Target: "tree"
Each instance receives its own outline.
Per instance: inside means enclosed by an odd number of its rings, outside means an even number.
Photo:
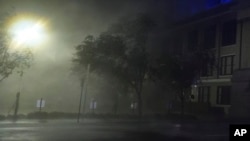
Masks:
[[[75,63],[74,67],[74,71],[80,73],[83,78],[85,74],[86,67],[89,63],[91,66],[91,71],[97,74],[98,74],[98,76],[103,78],[107,80],[107,82],[112,82],[110,86],[110,88],[114,90],[113,91],[117,93],[113,99],[114,99],[114,113],[118,112],[117,111],[117,108],[119,103],[118,94],[125,93],[126,93],[128,88],[126,82],[124,81],[125,76],[122,70],[123,70],[125,66],[123,66],[125,61],[124,51],[124,47],[125,47],[121,38],[104,33],[97,37],[99,38],[94,38],[94,37],[90,35],[86,37],[82,44],[78,45],[76,48],[77,52],[75,57],[73,60],[74,64]]]
[[[29,67],[30,67],[33,56],[31,50],[27,48],[24,48],[16,50],[11,48],[11,44],[12,42],[11,38],[8,33],[8,31],[5,27],[6,18],[1,18],[3,19],[0,19],[0,60],[0,82],[4,80],[6,78],[13,73],[14,70],[21,75],[23,74],[23,70]]]
[[[86,70],[88,64],[92,63],[93,64],[95,60],[95,56],[94,56],[96,51],[95,46],[95,38],[93,36],[89,35],[90,36],[87,36],[81,44],[75,47],[76,51],[75,55],[72,61],[73,61],[74,65],[73,68],[73,72],[75,72],[79,74],[82,74],[84,69]]]
[[[197,80],[199,78],[202,71],[208,69],[207,66],[212,66],[212,68],[215,64],[214,63],[214,56],[208,51],[203,51],[199,50],[197,51],[191,52],[187,52],[184,54],[179,55],[169,54],[161,58],[159,58],[159,67],[158,65],[159,70],[158,73],[161,79],[167,83],[178,95],[179,98],[181,102],[181,113],[183,117],[184,111],[184,104],[186,100],[190,98],[190,93],[191,85],[195,84]],[[209,65],[205,65],[207,67],[204,67],[204,64],[208,64]]]
[[[154,21],[147,15],[143,14],[142,15],[138,15],[134,18],[128,20],[124,19],[119,22],[111,27],[108,32],[114,35],[120,36],[123,40],[126,46],[126,53],[125,51],[126,59],[126,68],[124,69],[123,70],[125,74],[125,79],[127,82],[134,90],[136,94],[138,102],[138,112],[139,116],[142,116],[142,110],[143,104],[142,95],[143,85],[147,75],[149,75],[150,71],[150,55],[148,51],[147,53],[147,46],[148,36],[155,25]]]
[[[153,20],[149,17],[145,15],[140,15],[130,19],[124,19],[111,26],[107,31],[103,33],[96,39],[93,38],[93,36],[88,36],[83,43],[77,47],[76,59],[74,59],[78,66],[86,66],[86,64],[91,64],[92,68],[96,71],[100,73],[108,74],[116,79],[116,82],[126,89],[129,86],[134,90],[137,96],[138,104],[138,113],[141,117],[142,113],[142,94],[143,84],[149,71],[150,71],[149,54],[147,51],[147,39],[150,32],[154,26]]]

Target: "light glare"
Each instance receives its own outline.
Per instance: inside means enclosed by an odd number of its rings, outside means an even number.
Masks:
[[[13,42],[17,45],[21,45],[23,44],[31,46],[36,45],[43,41],[44,39],[44,37],[43,24],[38,22],[36,23],[32,21],[24,20],[20,21],[19,21],[15,23],[14,23],[11,29],[11,33],[13,37]]]

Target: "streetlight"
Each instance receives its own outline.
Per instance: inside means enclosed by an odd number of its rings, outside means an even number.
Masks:
[[[45,26],[44,22],[35,20],[34,19],[24,18],[17,18],[17,19],[12,21],[9,26],[9,34],[11,35],[11,39],[10,48],[12,51],[17,51],[21,52],[20,47],[26,46],[28,47],[32,47],[36,46],[42,42],[45,38],[45,34],[44,30]],[[20,77],[20,85],[19,92],[17,92],[15,105],[14,116],[14,120],[17,120],[17,116],[19,107],[19,100],[21,91],[21,87],[23,74],[23,70],[21,70]]]
[[[21,20],[13,22],[10,27],[10,29],[9,31],[12,37],[12,46],[10,47],[14,47],[14,48],[22,46],[34,47],[42,43],[45,39],[45,22],[33,20],[31,19],[21,19]]]

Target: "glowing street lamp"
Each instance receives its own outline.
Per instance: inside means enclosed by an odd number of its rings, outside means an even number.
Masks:
[[[19,47],[25,46],[26,47],[34,47],[42,43],[45,39],[45,34],[44,30],[45,26],[43,22],[29,19],[18,19],[20,20],[15,20],[10,24],[9,28],[9,32],[11,37],[11,41],[10,48],[15,50],[20,52]],[[18,93],[17,94],[16,103],[15,103],[14,120],[17,120],[17,115],[19,107],[19,99],[21,91],[21,82],[23,74],[23,72],[22,70],[20,77],[21,77],[20,84],[20,88]]]
[[[10,25],[10,29],[9,30],[12,40],[12,47],[18,47],[24,45],[24,46],[33,47],[38,45],[42,43],[45,39],[45,23],[41,21],[37,21],[30,19],[22,19],[15,21]]]
[[[46,36],[46,27],[47,21],[43,19],[29,15],[18,15],[9,19],[7,23],[8,34],[10,35],[11,43],[10,48],[15,50],[21,47],[27,47],[31,48],[36,47],[42,43],[47,39]]]
[[[39,43],[41,41],[42,37],[42,26],[38,23],[33,25],[33,23],[29,21],[22,21],[18,23],[17,22],[13,29],[15,33],[14,36],[14,41],[18,42],[19,43],[23,43],[32,44]]]

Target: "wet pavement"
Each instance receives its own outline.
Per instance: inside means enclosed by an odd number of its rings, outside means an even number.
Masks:
[[[86,119],[78,123],[74,120],[49,120],[45,121],[33,120],[23,120],[15,122],[9,121],[4,121],[0,122],[0,141],[183,141],[196,141],[200,140],[204,141],[208,140],[219,141],[228,141],[228,125],[224,123],[186,123],[180,124],[171,122],[163,121],[141,121],[139,124],[137,121],[129,120],[94,120]]]

